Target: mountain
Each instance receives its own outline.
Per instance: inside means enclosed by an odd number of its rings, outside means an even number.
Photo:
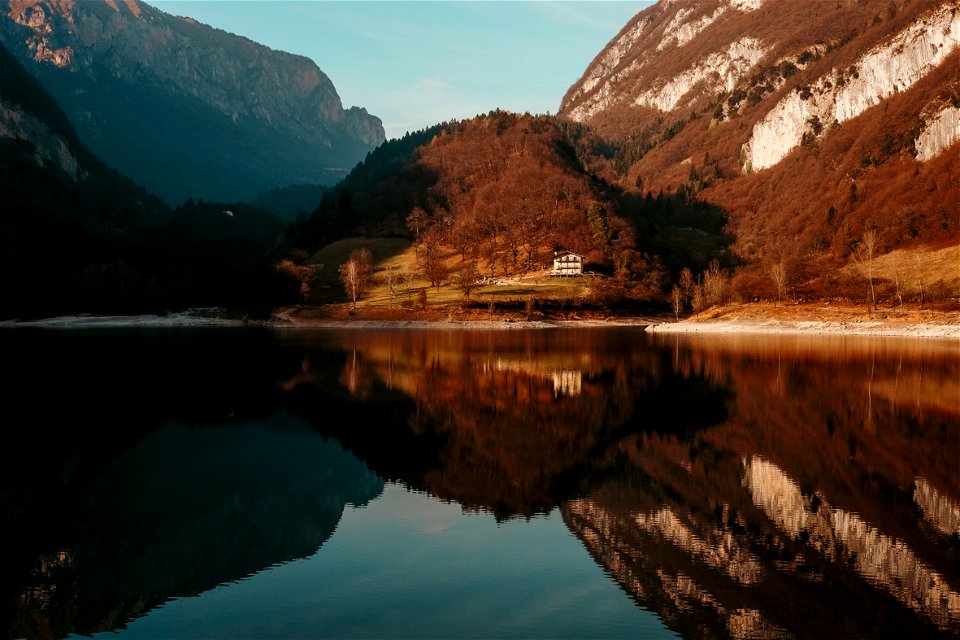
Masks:
[[[664,192],[707,201],[728,213],[735,259],[757,275],[779,260],[793,264],[793,281],[821,294],[835,284],[827,274],[853,260],[869,231],[876,233],[878,251],[957,243],[960,221],[960,8],[954,0],[848,0],[808,3],[785,0],[664,0],[637,14],[597,56],[560,102],[559,117],[589,126],[602,138],[615,141],[615,152],[595,162],[594,168],[625,188],[642,192]]]
[[[81,312],[133,313],[166,311],[194,306],[228,306],[240,309],[268,309],[291,296],[290,280],[276,271],[276,244],[284,229],[280,220],[255,206],[188,202],[175,209],[107,166],[82,143],[67,116],[35,78],[0,43],[0,318],[18,318]]]
[[[70,306],[75,275],[78,279],[88,266],[112,261],[116,256],[113,248],[124,240],[129,229],[169,212],[165,204],[109,169],[82,144],[67,117],[56,102],[4,47],[0,47],[0,212],[0,317],[48,312],[60,305]]]
[[[335,183],[385,137],[380,120],[357,106],[345,110],[331,81],[311,60],[269,48],[189,19],[170,16],[139,0],[0,0],[0,39],[59,102],[84,142],[103,160],[173,204],[191,197],[224,201],[251,200],[261,192],[293,184]]]

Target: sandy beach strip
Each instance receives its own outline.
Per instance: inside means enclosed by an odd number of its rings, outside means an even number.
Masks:
[[[960,340],[960,319],[955,323],[915,323],[874,320],[852,321],[827,321],[760,319],[717,319],[666,321],[662,318],[639,317],[635,318],[532,319],[452,319],[438,320],[416,319],[407,320],[311,318],[307,319],[278,316],[268,319],[249,320],[219,316],[206,312],[188,311],[161,315],[103,316],[65,316],[41,319],[0,321],[0,328],[23,327],[62,329],[212,327],[232,327],[257,326],[288,330],[336,329],[367,330],[409,329],[414,330],[522,330],[568,328],[596,328],[629,327],[662,334],[728,334],[837,335],[932,338]]]
[[[889,337],[943,338],[960,340],[960,324],[947,324],[925,323],[911,324],[877,321],[852,322],[846,321],[785,321],[770,319],[757,321],[721,320],[666,322],[648,325],[646,331],[658,333],[709,334],[781,334],[822,335],[845,335]]]

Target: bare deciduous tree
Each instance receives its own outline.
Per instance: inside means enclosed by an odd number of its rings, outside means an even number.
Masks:
[[[683,293],[679,286],[673,285],[671,292],[671,305],[674,312],[676,320],[679,321],[679,315],[684,307],[684,298]]]
[[[456,271],[453,276],[453,281],[456,287],[460,289],[465,296],[469,298],[470,294],[480,281],[480,276],[475,264],[469,261]]]
[[[383,270],[382,280],[383,284],[387,286],[392,295],[396,295],[395,288],[400,279],[400,271],[398,266],[388,266]]]
[[[679,280],[679,286],[685,303],[691,299],[692,294],[695,284],[692,272],[689,268],[684,268],[681,272]]]
[[[903,299],[901,291],[900,280],[901,259],[902,259],[903,254],[902,250],[894,254],[894,269],[895,291],[895,295],[900,307],[900,313],[903,314]]]
[[[781,258],[780,260],[772,265],[770,272],[771,277],[777,290],[777,303],[779,303],[783,298],[786,289],[787,279],[787,270],[785,261]]]
[[[862,239],[857,249],[855,258],[865,272],[868,280],[869,288],[868,311],[876,309],[876,302],[873,272],[873,260],[876,254],[878,237],[875,229],[868,229],[863,234]]]
[[[347,293],[351,298],[354,308],[357,301],[369,286],[372,275],[372,255],[368,249],[356,249],[351,254],[349,259],[339,267],[340,278]]]
[[[922,266],[922,254],[919,250],[916,254],[916,259],[915,263],[916,267],[916,274],[918,287],[919,301],[922,309],[924,302],[924,294],[922,273],[923,275]]]
[[[706,304],[711,305],[721,305],[725,303],[727,298],[727,292],[729,285],[729,279],[725,271],[721,269],[718,260],[713,260],[703,275],[702,288]]]

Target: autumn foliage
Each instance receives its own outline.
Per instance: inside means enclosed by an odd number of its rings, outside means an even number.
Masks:
[[[852,262],[865,235],[875,231],[878,255],[901,248],[916,250],[955,245],[960,237],[960,155],[955,144],[928,161],[918,161],[914,141],[936,112],[946,106],[960,107],[960,51],[953,52],[908,89],[892,94],[854,118],[841,122],[814,122],[810,132],[779,164],[754,172],[744,165],[740,150],[750,139],[754,127],[781,99],[792,94],[807,95],[820,77],[853,76],[858,60],[946,3],[942,0],[842,0],[835,3],[764,2],[756,11],[734,11],[718,0],[658,4],[638,14],[619,34],[633,38],[627,46],[614,39],[565,95],[559,116],[572,117],[577,107],[604,91],[604,108],[593,109],[583,122],[566,124],[577,143],[578,154],[589,169],[628,192],[694,198],[720,208],[728,217],[727,231],[734,240],[728,265],[737,265],[737,294],[774,300],[787,289],[806,297],[848,295],[835,273]],[[727,87],[715,91],[696,84],[667,111],[638,104],[637,96],[653,91],[746,36],[764,44],[763,57]],[[681,48],[670,44],[670,25],[691,24],[711,16],[717,19]],[[784,269],[775,280],[770,269]]]
[[[490,278],[512,276],[551,268],[554,251],[562,248],[584,256],[589,267],[614,278],[601,287],[608,297],[649,299],[659,297],[667,273],[659,259],[645,250],[649,244],[637,243],[637,229],[651,226],[636,223],[644,218],[643,207],[627,206],[618,190],[585,169],[567,132],[554,117],[524,115],[497,110],[467,121],[454,121],[395,143],[395,152],[372,154],[346,181],[328,193],[312,216],[290,232],[291,242],[312,250],[331,233],[346,235],[403,235],[415,241],[419,271],[434,288],[453,281],[468,296],[475,284]]]

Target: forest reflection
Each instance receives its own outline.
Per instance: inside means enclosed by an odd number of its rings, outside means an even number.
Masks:
[[[416,438],[434,442],[435,463],[405,475],[404,481],[472,510],[487,510],[500,517],[525,516],[560,506],[566,522],[602,566],[642,605],[656,610],[673,628],[690,637],[872,637],[902,633],[917,637],[960,633],[960,509],[960,355],[952,342],[850,339],[671,337],[652,341],[630,332],[399,334],[348,333],[336,339],[350,349],[342,377],[351,392],[366,398],[377,385],[400,391],[415,403],[407,425]]]
[[[3,554],[3,626],[8,636],[50,637],[118,628],[173,596],[194,594],[281,562],[314,554],[334,532],[345,506],[375,500],[387,480],[502,520],[559,511],[567,527],[622,590],[685,637],[957,637],[960,633],[960,359],[955,342],[804,338],[651,337],[640,330],[626,328],[524,331],[360,330],[0,335],[9,359],[3,382],[24,440],[3,451],[3,528],[18,538]]]
[[[347,331],[323,334],[322,340],[347,352],[338,381],[354,399],[368,405],[393,393],[413,401],[408,418],[391,433],[391,451],[409,462],[429,450],[431,460],[401,469],[381,456],[380,424],[355,419],[344,429],[314,411],[331,406],[320,390],[325,375],[308,356],[301,364],[301,370],[281,384],[284,388],[299,389],[298,413],[343,442],[384,475],[476,511],[488,511],[500,518],[546,513],[570,495],[584,491],[592,476],[603,473],[615,456],[615,446],[625,434],[641,430],[687,431],[714,424],[725,416],[725,390],[696,375],[676,374],[662,351],[637,348],[642,332],[540,331],[443,332],[437,331]]]

